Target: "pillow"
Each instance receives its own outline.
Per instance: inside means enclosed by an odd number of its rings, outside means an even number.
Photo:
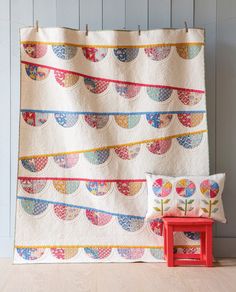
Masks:
[[[204,217],[211,218],[217,221],[224,223],[226,222],[222,200],[222,194],[224,186],[225,174],[217,174],[209,176],[188,176],[174,177],[150,174],[146,174],[148,193],[148,210],[146,216],[147,221],[152,219],[170,216],[179,217]]]

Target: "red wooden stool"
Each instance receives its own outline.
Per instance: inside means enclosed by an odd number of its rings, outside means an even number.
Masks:
[[[168,267],[178,266],[183,265],[205,265],[211,268],[212,264],[212,230],[213,220],[206,218],[193,218],[169,217],[163,217],[164,227],[164,255],[167,262]],[[174,244],[173,233],[175,232],[200,232],[200,254],[174,254]]]

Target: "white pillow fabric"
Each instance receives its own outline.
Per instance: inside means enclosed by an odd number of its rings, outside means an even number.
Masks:
[[[148,210],[146,216],[147,221],[152,219],[170,216],[179,217],[206,217],[224,223],[226,222],[222,200],[222,194],[224,186],[225,174],[217,174],[209,176],[188,176],[174,177],[150,174],[146,174],[148,193]]]

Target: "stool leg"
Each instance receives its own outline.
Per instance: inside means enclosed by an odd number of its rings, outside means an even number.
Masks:
[[[206,265],[209,267],[213,266],[212,265],[212,225],[210,225],[206,227]]]
[[[173,228],[172,226],[168,226],[166,231],[167,235],[166,233],[167,239],[167,263],[168,267],[173,267],[174,265],[173,244]]]
[[[200,235],[200,259],[202,260],[206,260],[206,238],[205,233],[206,235],[206,230],[205,232],[201,232]]]
[[[166,256],[166,248],[167,242],[166,233],[166,229],[165,224],[163,230],[164,245],[164,259],[168,258]]]

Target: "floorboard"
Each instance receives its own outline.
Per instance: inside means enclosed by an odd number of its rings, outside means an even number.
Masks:
[[[152,292],[156,291],[175,292],[188,292],[195,291],[199,292],[203,291],[212,292],[236,292],[236,259],[222,259],[217,261],[213,268],[197,267],[185,267],[167,268],[164,263],[160,263],[104,264],[51,264],[47,265],[43,264],[33,265],[12,265],[11,259],[0,259],[0,292],[34,292],[38,291],[51,292],[77,291],[75,292],[122,292]]]

